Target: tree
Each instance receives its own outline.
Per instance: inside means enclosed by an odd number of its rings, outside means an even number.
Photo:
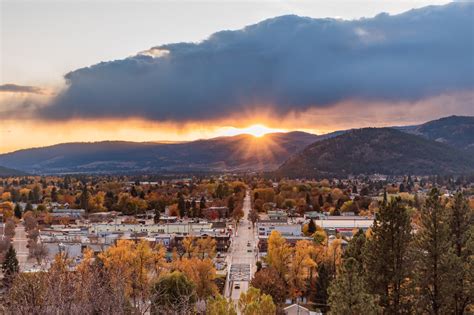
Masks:
[[[195,257],[191,258],[185,258],[177,261],[175,265],[177,269],[183,273],[188,279],[194,283],[197,298],[204,300],[208,297],[213,295],[218,292],[217,287],[214,281],[216,273],[213,263],[211,259],[207,258],[203,260],[202,260]]]
[[[378,219],[374,221],[372,229],[372,236],[367,242],[366,249],[364,252],[364,264],[367,271],[367,276],[369,292],[380,296],[380,305],[384,308],[386,312],[391,314],[410,313],[411,309],[410,293],[408,290],[408,282],[412,277],[412,265],[408,252],[411,240],[411,231],[410,218],[407,211],[400,198],[395,198],[380,208]]]
[[[415,278],[417,286],[421,291],[422,294],[417,295],[420,313],[424,310],[429,309],[431,314],[445,314],[449,311],[448,299],[450,291],[449,259],[450,253],[449,235],[448,226],[446,223],[446,213],[445,208],[441,203],[438,189],[433,189],[430,194],[421,210],[421,221],[420,226],[415,238],[414,245],[416,264]]]
[[[17,202],[14,209],[14,214],[16,218],[21,219],[22,215],[22,213],[20,205]]]
[[[310,275],[310,269],[316,267],[315,261],[311,258],[314,251],[314,247],[312,245],[310,241],[302,240],[297,242],[290,262],[288,276],[288,281],[290,292],[291,297],[295,298],[304,295],[306,292],[307,285],[307,281]]]
[[[313,290],[314,294],[312,299],[315,305],[320,308],[322,312],[327,312],[328,306],[328,301],[329,295],[328,290],[333,276],[330,272],[330,268],[327,267],[326,263],[323,262],[318,265],[317,270],[318,275],[314,284]]]
[[[251,286],[261,290],[262,293],[270,295],[275,303],[279,304],[284,302],[287,295],[287,287],[285,281],[280,277],[278,273],[273,267],[262,269],[256,272],[251,282]]]
[[[247,292],[242,292],[239,299],[238,304],[242,315],[268,315],[276,313],[276,307],[270,295],[262,294],[260,290],[256,288],[250,287]]]
[[[206,310],[206,314],[209,315],[237,315],[237,313],[235,309],[234,303],[230,300],[229,301],[221,295],[219,294],[213,297],[212,297],[207,300]]]
[[[257,210],[254,208],[252,208],[249,212],[248,217],[248,221],[249,219],[252,223],[252,227],[254,228],[256,223],[259,219],[259,215]]]
[[[210,237],[203,237],[205,238],[201,238],[197,239],[196,244],[196,252],[199,256],[201,260],[202,260],[206,258],[210,258],[211,259],[215,257],[216,253],[216,240]]]
[[[329,288],[329,298],[328,302],[330,306],[330,314],[338,315],[353,314],[373,314],[375,315],[380,313],[376,300],[372,295],[368,293],[364,277],[361,274],[361,266],[354,258],[350,257],[344,261],[340,273],[332,283]]]
[[[86,182],[83,185],[82,192],[79,199],[80,199],[80,207],[86,211],[87,213],[89,210],[89,193]]]
[[[2,265],[2,269],[4,276],[4,280],[8,286],[12,281],[15,276],[19,271],[19,263],[16,254],[16,252],[12,245],[11,245],[6,253],[4,261]]]
[[[467,306],[473,302],[474,282],[474,247],[474,229],[472,225],[473,212],[469,207],[467,200],[463,197],[462,193],[457,193],[447,209],[447,222],[449,227],[450,243],[453,254],[452,261],[450,265],[450,275],[451,273],[450,283],[452,286],[450,290],[451,300],[451,308],[455,314],[459,315],[464,313]]]
[[[183,218],[186,214],[186,203],[183,195],[181,194],[183,193],[179,193],[178,200],[178,208],[180,217]]]
[[[204,195],[203,195],[200,200],[200,209],[202,214],[202,209],[203,211],[206,207],[206,199]]]
[[[268,265],[274,268],[282,279],[286,279],[285,278],[288,272],[289,265],[291,258],[292,251],[290,247],[285,240],[277,230],[273,230],[268,240],[268,245],[267,256],[264,258]]]
[[[315,223],[313,219],[310,219],[310,222],[308,224],[308,231],[307,231],[309,235],[313,235],[316,231],[317,228]]]
[[[48,250],[46,246],[42,243],[31,242],[29,246],[29,257],[32,258],[36,259],[38,265],[41,265],[43,260],[48,256]]]
[[[175,314],[184,315],[192,313],[196,300],[195,284],[187,278],[184,274],[178,271],[171,272],[172,273],[162,276],[154,286],[151,310],[151,314]]]

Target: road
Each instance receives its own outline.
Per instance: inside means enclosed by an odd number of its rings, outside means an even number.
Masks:
[[[27,265],[29,252],[27,246],[27,241],[26,232],[24,227],[22,224],[18,224],[15,229],[15,235],[13,239],[13,245],[16,251],[18,261],[19,261],[20,270],[24,270],[28,267]]]
[[[226,296],[231,298],[236,304],[240,296],[241,292],[246,292],[248,289],[250,281],[256,269],[256,259],[255,255],[256,251],[256,243],[255,232],[249,220],[248,222],[248,214],[251,208],[251,201],[249,192],[247,191],[244,201],[243,206],[244,217],[239,224],[234,234],[230,254],[230,264],[228,272],[228,284],[226,287]],[[234,288],[237,283],[240,287],[240,289]]]

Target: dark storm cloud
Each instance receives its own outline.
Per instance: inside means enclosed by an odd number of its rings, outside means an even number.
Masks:
[[[31,86],[25,86],[13,84],[2,84],[4,85],[0,85],[0,92],[21,93],[22,93],[43,94],[44,92],[42,88]]]
[[[353,100],[390,102],[415,101],[431,96],[460,91],[471,91],[474,86],[474,4],[454,3],[448,5],[428,7],[393,16],[381,14],[373,18],[350,21],[283,16],[267,20],[237,31],[224,31],[216,33],[201,43],[179,43],[155,47],[145,53],[122,60],[102,63],[67,73],[68,88],[39,113],[43,118],[88,118],[137,116],[155,120],[192,120],[225,118],[253,106],[273,106],[275,115],[317,107],[330,106],[341,101]]]

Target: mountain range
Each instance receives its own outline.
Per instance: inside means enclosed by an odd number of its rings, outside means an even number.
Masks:
[[[337,131],[329,134],[317,135],[302,132],[272,133],[260,138],[245,134],[234,136],[175,143],[109,141],[86,143],[68,143],[39,148],[26,149],[0,155],[0,165],[30,173],[41,174],[86,173],[153,173],[270,171],[277,170],[276,174],[283,176],[344,176],[349,174],[372,173],[395,174],[461,174],[474,172],[474,117],[464,116],[450,116],[419,125],[387,128],[369,128]]]

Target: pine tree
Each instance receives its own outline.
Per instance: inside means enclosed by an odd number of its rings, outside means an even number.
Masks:
[[[375,220],[372,229],[373,236],[367,242],[364,254],[364,266],[367,272],[367,279],[370,292],[380,296],[380,305],[384,308],[386,313],[391,314],[409,313],[411,305],[409,300],[410,296],[408,290],[407,282],[411,277],[411,273],[412,266],[408,256],[408,252],[411,240],[411,231],[410,218],[407,211],[400,198],[395,198],[386,204],[381,206],[377,220]]]
[[[331,284],[329,288],[329,297],[328,302],[330,306],[330,314],[338,315],[353,314],[379,314],[379,307],[374,296],[368,293],[365,278],[361,273],[361,265],[354,258],[350,257],[344,261],[340,272],[336,278]]]
[[[308,224],[308,234],[313,235],[316,231],[317,228],[315,223],[312,218],[311,220],[310,218],[310,222]]]
[[[80,204],[81,208],[85,210],[87,212],[89,209],[89,192],[86,184],[84,182],[83,186],[82,191],[80,198]]]
[[[464,314],[468,305],[473,303],[474,295],[474,228],[472,225],[474,215],[462,193],[457,193],[454,197],[452,204],[448,208],[448,221],[450,240],[450,246],[452,250],[452,261],[450,265],[450,283],[452,286],[450,292],[452,296],[451,301],[451,308],[456,315]]]
[[[19,204],[17,203],[15,206],[14,210],[14,214],[16,218],[21,219],[22,215],[22,212]]]
[[[16,254],[16,252],[12,245],[11,245],[5,255],[5,257],[4,261],[2,265],[2,270],[4,275],[4,279],[7,285],[9,285],[13,279],[13,278],[19,271],[19,263]]]
[[[420,312],[428,308],[432,314],[446,314],[449,310],[447,300],[448,300],[450,283],[448,261],[450,256],[448,226],[446,223],[446,209],[441,203],[438,189],[433,189],[421,210],[421,223],[414,242],[416,265],[415,280],[421,294],[417,295],[418,305]]]
[[[181,219],[182,218],[186,215],[186,203],[182,193],[179,193],[178,200],[178,208]]]

